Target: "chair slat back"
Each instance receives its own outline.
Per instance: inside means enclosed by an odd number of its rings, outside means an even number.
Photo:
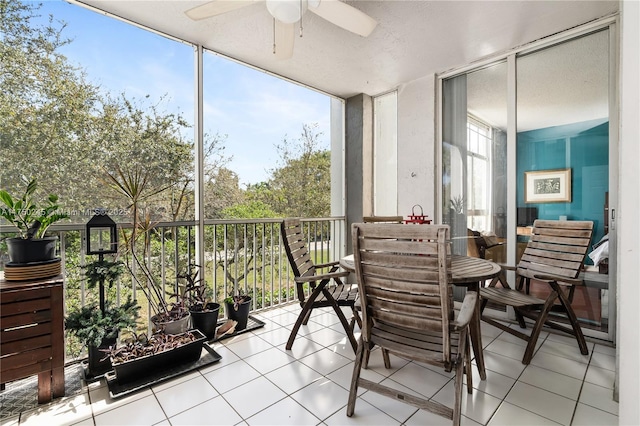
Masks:
[[[316,269],[308,250],[304,236],[300,220],[296,218],[284,219],[281,225],[281,234],[286,253],[293,273],[295,277],[308,276],[315,275]]]
[[[403,216],[364,216],[363,218],[363,222],[366,223],[403,223]]]
[[[570,221],[536,220],[534,223],[531,238],[517,267],[517,273],[522,276],[532,278],[536,275],[553,275],[573,279],[577,278],[580,272],[591,241],[593,229],[593,221]]]
[[[372,224],[362,223],[352,225],[355,268],[363,311],[363,337],[366,341],[371,334],[371,328],[378,324],[385,324],[425,331],[441,332],[444,339],[445,352],[442,356],[447,360],[450,355],[449,325],[453,317],[453,308],[451,272],[451,257],[449,237],[449,225],[431,225],[409,226],[401,224]]]

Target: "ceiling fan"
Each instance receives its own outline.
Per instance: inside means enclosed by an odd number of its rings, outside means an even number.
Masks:
[[[274,19],[274,53],[278,59],[287,59],[292,56],[294,43],[295,23],[300,21],[300,36],[302,36],[302,26],[301,19],[307,10],[344,29],[364,37],[368,36],[375,28],[377,23],[374,19],[357,9],[339,0],[213,0],[190,9],[185,12],[188,17],[194,20],[200,20],[219,15],[260,2],[265,2],[267,9]]]

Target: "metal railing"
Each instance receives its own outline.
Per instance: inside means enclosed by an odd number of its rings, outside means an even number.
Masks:
[[[205,263],[201,269],[211,300],[220,303],[235,291],[239,291],[252,297],[252,312],[291,302],[297,299],[293,278],[286,254],[281,243],[280,227],[281,219],[239,219],[235,220],[206,220],[204,228],[204,252]],[[196,221],[160,222],[151,227],[144,262],[169,299],[180,291],[175,275],[186,271],[197,259],[195,248]],[[65,278],[65,313],[96,300],[98,290],[89,288],[84,273],[83,266],[95,259],[85,253],[85,224],[59,224],[51,227],[48,234],[59,236],[58,250],[62,261],[62,273]],[[313,261],[319,263],[337,260],[346,253],[345,217],[301,219]],[[142,308],[141,315],[145,324],[153,313],[145,301],[136,281],[131,275],[136,273],[136,266],[131,257],[122,255],[119,259],[128,264],[127,271],[108,291],[107,300],[119,305],[129,295],[137,299]],[[0,238],[11,236],[14,230],[4,225],[0,231]],[[118,224],[121,233],[131,228],[131,224]],[[0,249],[0,256],[5,262],[9,259]]]

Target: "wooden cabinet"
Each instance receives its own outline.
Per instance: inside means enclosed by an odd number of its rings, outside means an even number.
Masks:
[[[63,308],[63,278],[59,276],[47,280],[29,281],[6,281],[0,278],[0,384],[38,374],[38,403],[49,402],[54,397],[64,396],[65,389],[64,378],[64,331]]]

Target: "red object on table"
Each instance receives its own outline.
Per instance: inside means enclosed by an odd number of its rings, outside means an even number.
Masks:
[[[421,206],[416,204],[412,208],[412,214],[408,215],[408,219],[405,219],[404,222],[406,224],[430,224],[431,222],[431,218],[430,220],[426,214],[425,216]],[[420,214],[416,214],[415,210],[417,206],[420,210]]]

